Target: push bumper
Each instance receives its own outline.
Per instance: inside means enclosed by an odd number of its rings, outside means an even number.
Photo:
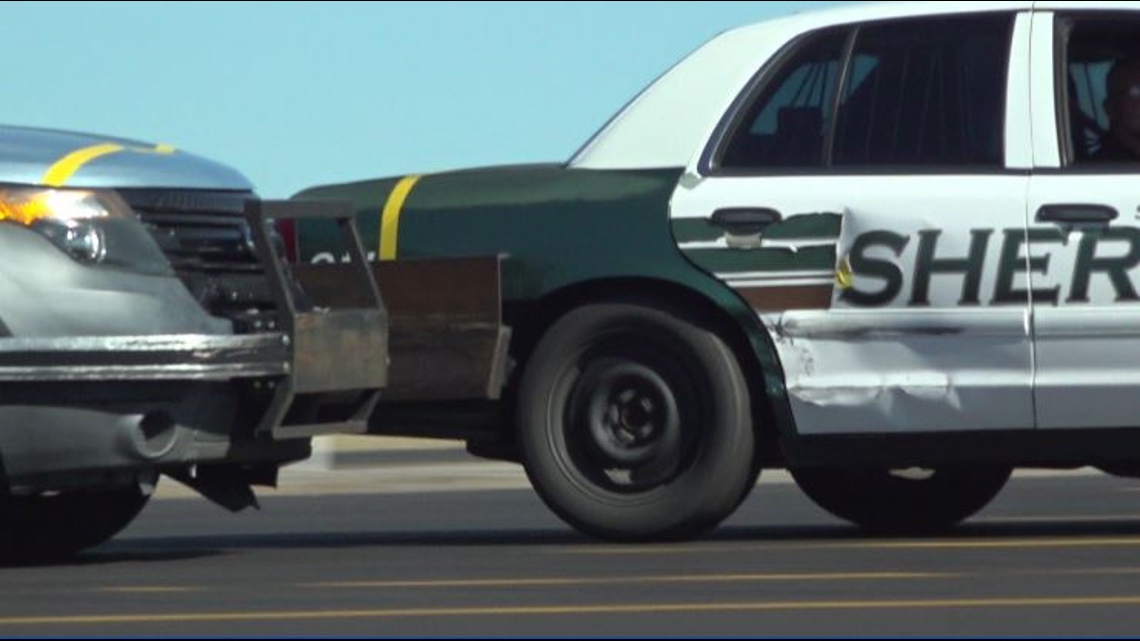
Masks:
[[[309,454],[309,436],[330,433],[363,433],[387,379],[388,317],[366,260],[349,203],[250,200],[245,208],[252,238],[276,302],[276,309],[238,334],[181,334],[81,337],[0,337],[0,461],[3,477],[14,491],[33,491],[116,482],[123,474],[204,464],[278,463],[301,459]],[[309,309],[299,300],[305,297],[270,239],[272,221],[285,218],[320,218],[340,227],[365,303],[352,309]]]

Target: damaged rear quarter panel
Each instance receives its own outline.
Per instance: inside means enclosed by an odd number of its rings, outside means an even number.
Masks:
[[[916,237],[938,231],[939,219],[910,221],[909,225],[886,227],[882,218],[849,210],[844,215],[836,251],[835,278],[828,310],[791,309],[762,315],[779,352],[798,429],[802,434],[901,433],[999,429],[1031,426],[1029,407],[1008,390],[1028,389],[1028,344],[1023,309],[1016,306],[960,305],[962,296],[972,297],[969,272],[932,275],[928,303],[914,304],[920,249]],[[999,236],[967,229],[943,231],[936,256],[948,262],[997,251],[977,241]],[[869,270],[867,264],[852,266],[852,253],[861,251],[857,246],[880,237],[887,242],[867,250],[864,255],[897,268],[898,283],[889,270]],[[993,286],[993,275],[977,269],[979,292]],[[853,304],[853,300],[870,300],[897,287],[897,293],[872,305]]]
[[[637,278],[672,283],[699,293],[728,314],[743,329],[764,373],[764,385],[781,429],[793,430],[780,371],[771,342],[751,308],[721,283],[686,260],[669,231],[669,203],[682,170],[574,170],[557,164],[482,169],[423,176],[408,195],[398,228],[398,259],[503,255],[503,303],[533,303],[571,286],[594,281]],[[359,225],[367,247],[376,250],[381,232],[380,215],[398,178],[316,188],[298,194],[298,198],[348,198],[356,203]],[[331,257],[331,234],[312,227],[300,230],[302,260]]]

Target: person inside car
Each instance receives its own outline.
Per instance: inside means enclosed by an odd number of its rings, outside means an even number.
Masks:
[[[1105,101],[1105,108],[1110,124],[1108,131],[1101,140],[1099,148],[1092,155],[1093,161],[1140,161],[1140,58],[1122,60],[1116,63],[1108,75],[1106,83],[1107,93]]]

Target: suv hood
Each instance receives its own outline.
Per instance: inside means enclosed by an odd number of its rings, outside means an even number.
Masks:
[[[177,150],[172,147],[119,138],[53,130],[6,126],[0,125],[0,183],[75,187],[82,188],[163,188],[252,191],[252,185],[241,173],[225,165]]]

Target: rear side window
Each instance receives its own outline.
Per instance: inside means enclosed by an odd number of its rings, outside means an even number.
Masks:
[[[1067,165],[1094,165],[1104,163],[1140,163],[1140,21],[1134,17],[1117,15],[1109,17],[1068,18],[1059,22],[1060,35],[1064,50],[1062,82],[1058,82],[1059,96],[1058,112],[1062,117],[1062,142],[1066,148]]]
[[[864,27],[859,30],[841,97],[836,129],[833,164],[842,166],[949,165],[999,166],[1003,164],[1004,118],[1008,59],[1013,20],[1012,15],[987,15],[901,21]]]
[[[814,168],[822,165],[825,141],[830,128],[832,108],[847,36],[844,32],[814,36],[794,51],[777,70],[774,76],[746,109],[729,141],[721,158],[720,166],[729,169],[786,168]]]

